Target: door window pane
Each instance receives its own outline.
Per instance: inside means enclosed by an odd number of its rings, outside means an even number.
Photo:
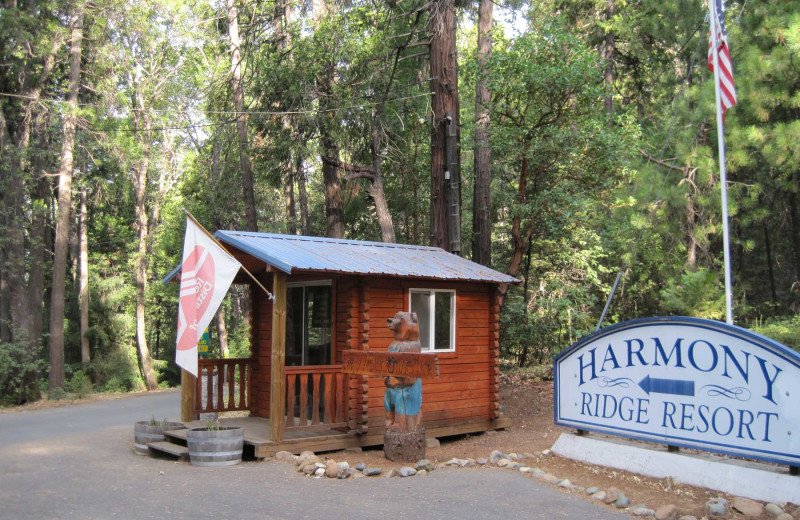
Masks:
[[[449,350],[452,348],[451,337],[451,330],[452,310],[451,308],[453,293],[447,292],[434,292],[435,308],[434,345],[434,349],[439,350]]]

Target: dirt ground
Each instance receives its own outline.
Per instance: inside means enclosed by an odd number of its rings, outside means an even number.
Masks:
[[[496,449],[506,453],[525,453],[536,454],[551,448],[561,433],[571,431],[553,424],[553,388],[551,382],[539,382],[503,376],[501,396],[505,416],[512,420],[512,426],[504,431],[442,439],[440,447],[427,450],[426,455],[434,464],[447,461],[454,457],[475,459],[488,458],[491,452]],[[586,488],[596,486],[604,490],[615,486],[631,499],[631,507],[643,503],[650,509],[656,510],[662,505],[673,504],[677,506],[681,515],[692,515],[699,519],[706,517],[705,504],[710,498],[721,497],[728,499],[728,519],[746,518],[730,509],[733,497],[716,491],[675,483],[669,479],[656,479],[610,468],[598,467],[549,454],[536,456],[532,460],[527,459],[523,462],[532,467],[538,467],[560,478],[569,478],[573,484]],[[402,466],[385,460],[381,448],[356,454],[350,453],[330,453],[326,455],[337,461],[347,461],[351,466],[362,461],[369,466],[380,467],[385,470]],[[469,468],[447,469],[443,471],[505,471],[496,468],[492,469],[478,467],[473,469]],[[576,493],[587,500],[595,502],[583,493]],[[603,503],[604,507],[616,509],[613,505],[607,506]],[[771,518],[764,512],[763,519]]]

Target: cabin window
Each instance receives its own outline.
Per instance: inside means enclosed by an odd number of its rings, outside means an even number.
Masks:
[[[455,305],[456,299],[454,290],[442,290],[410,289],[410,311],[417,313],[420,332],[420,340],[422,351],[438,352],[455,350]]]
[[[287,289],[287,305],[285,361],[286,366],[323,365],[330,364],[331,355],[332,295],[332,285],[330,280],[306,283],[289,283]]]

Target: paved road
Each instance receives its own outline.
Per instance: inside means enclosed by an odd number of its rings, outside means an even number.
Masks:
[[[404,518],[495,519],[504,517],[534,519],[572,518],[606,520],[623,520],[628,516],[610,511],[514,472],[499,469],[441,470],[424,477],[404,479],[369,478],[345,481],[307,478],[295,473],[289,464],[250,462],[228,468],[196,468],[188,464],[137,456],[132,453],[132,422],[151,417],[174,419],[179,409],[179,396],[176,391],[48,410],[0,415],[0,519],[118,519],[155,518],[186,519],[210,518],[219,519],[399,519]]]

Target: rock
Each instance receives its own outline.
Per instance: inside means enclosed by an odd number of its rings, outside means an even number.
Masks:
[[[677,520],[678,515],[679,511],[676,505],[672,504],[668,504],[657,508],[659,509],[655,511],[654,515],[657,520]]]
[[[488,459],[482,458],[480,458],[476,460],[477,464],[481,465],[485,465],[488,463]]]
[[[422,459],[416,462],[415,469],[418,471],[425,469],[424,470],[430,471],[434,468],[430,460],[426,459]]]
[[[694,516],[690,515],[686,515],[679,517],[679,519],[677,520],[696,520],[698,519]]]
[[[765,506],[765,510],[772,516],[777,517],[782,514],[784,513],[784,511],[781,507],[774,503],[769,503]]]
[[[325,474],[325,469],[323,468],[317,468],[314,473],[315,476],[320,477],[324,476]]]
[[[570,489],[572,485],[571,481],[568,479],[563,479],[557,483],[557,487],[563,488]]]
[[[472,459],[461,459],[459,463],[460,467],[471,467],[476,465],[476,462]]]
[[[339,474],[339,467],[335,460],[328,460],[326,464],[325,476],[329,478],[337,478]]]
[[[363,451],[361,447],[355,446],[357,447],[353,447],[345,448],[344,452],[347,453],[362,453],[362,451]]]
[[[599,488],[595,486],[593,486],[586,489],[585,492],[588,495],[592,495],[600,490],[599,489]]]
[[[777,520],[794,520],[791,514],[784,512],[775,519]]]
[[[413,468],[408,466],[403,466],[405,467],[401,467],[398,473],[400,477],[408,477],[416,475],[417,471],[417,470]]]
[[[313,466],[318,463],[322,461],[315,455],[308,456],[303,459],[302,454],[298,462],[298,466],[297,471],[300,472],[304,472],[304,469],[309,466]]]
[[[518,454],[511,452],[513,453],[508,454],[508,456],[507,456],[510,460],[514,460],[515,461],[520,460],[520,458]]]
[[[629,506],[631,501],[628,497],[623,494],[621,494],[614,503],[614,504],[617,508],[621,509],[625,508]]]
[[[542,456],[548,456],[551,452],[551,450],[547,449],[545,451],[544,449],[541,453]]]
[[[542,478],[542,477],[545,473],[544,471],[539,468],[532,468],[529,472],[533,477],[538,478]]]
[[[743,497],[735,497],[732,502],[731,508],[747,517],[760,517],[764,511],[764,506],[759,502]]]
[[[446,466],[458,465],[460,459],[456,458],[453,458],[449,460],[443,463]]]
[[[440,446],[440,441],[436,438],[430,438],[426,439],[426,448],[430,449],[439,448]]]
[[[287,451],[279,451],[274,455],[274,460],[278,462],[291,463],[296,464],[300,458]]]
[[[725,516],[727,512],[727,500],[723,498],[712,498],[705,504],[705,508],[711,516]]]
[[[439,470],[443,469],[447,467],[446,464],[442,463],[437,463],[434,467],[435,470]]]
[[[358,473],[360,472],[358,472],[352,468],[347,468],[346,470],[342,472],[338,475],[338,479],[344,479],[351,478],[354,474]]]
[[[365,475],[361,472],[356,471],[353,475],[352,478],[355,479],[363,478],[367,475]]]
[[[382,469],[381,468],[373,467],[372,468],[368,467],[362,470],[363,475],[368,476],[376,476],[381,475],[382,471]]]
[[[509,465],[511,463],[509,459],[502,458],[497,461],[496,464],[499,467],[505,467]]]
[[[550,484],[556,485],[561,479],[553,475],[548,473],[543,473],[540,478],[544,481]]]
[[[521,467],[517,469],[521,472],[522,472],[526,473],[531,471],[531,468],[527,466],[521,466]]]
[[[603,501],[604,502],[608,494],[604,491],[598,491],[591,495],[591,498],[599,501]]]
[[[383,475],[386,478],[391,478],[397,475],[397,471],[394,469],[393,469]]]
[[[652,509],[648,509],[644,504],[642,504],[631,507],[628,512],[635,516],[652,516],[656,513]]]
[[[303,473],[307,475],[311,475],[316,473],[315,472],[319,469],[315,464],[310,464],[303,467],[302,472]]]
[[[346,462],[342,462],[338,463],[338,470],[337,477],[340,478],[345,478],[344,474],[345,476],[350,468],[349,464],[345,461]]]
[[[363,462],[359,462],[353,467],[358,471],[362,471],[367,467],[365,463]]]
[[[509,468],[507,469],[515,470],[515,471],[522,467],[522,464],[518,463],[512,463],[505,467]]]
[[[498,450],[494,450],[490,455],[489,460],[489,462],[493,464],[498,464],[496,463],[500,460],[508,459],[506,458],[508,457]]]
[[[311,451],[302,451],[295,461],[299,465],[303,465],[306,461],[310,459],[319,460],[315,453]]]
[[[607,495],[604,501],[606,504],[610,504],[616,501],[622,494],[622,493],[618,488],[614,487],[610,487],[607,491]]]
[[[424,476],[428,474],[428,470],[424,469],[422,469],[417,471],[417,476]]]

